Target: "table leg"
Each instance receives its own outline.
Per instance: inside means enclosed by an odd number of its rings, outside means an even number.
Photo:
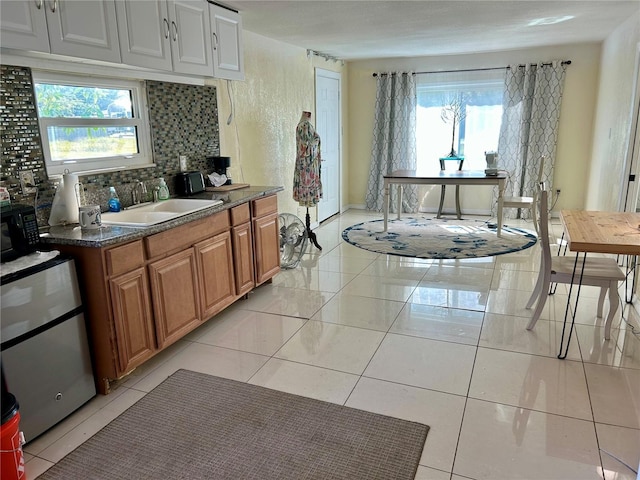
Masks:
[[[576,295],[576,299],[572,314],[572,319],[570,328],[568,333],[566,345],[563,352],[563,346],[568,315],[570,308],[572,291],[576,274],[577,265],[579,258],[579,252],[578,252],[575,259],[567,301],[561,338],[559,353],[557,357],[559,359],[566,359],[567,356],[571,338],[574,329],[579,297],[581,288],[584,269],[584,266],[586,262],[586,251],[584,254],[579,278],[578,287]]]
[[[446,185],[441,185],[441,191],[440,202],[436,218],[440,219],[442,215],[443,204],[444,202],[446,189]]]
[[[635,256],[627,255],[626,258],[625,291],[625,302],[628,304],[632,303],[633,299],[633,293],[636,287],[636,277],[637,257]],[[631,292],[629,295],[629,278],[630,274],[632,276],[631,287]]]
[[[400,220],[401,216],[402,207],[402,203],[403,189],[402,184],[398,184],[398,189],[397,210],[397,219]]]
[[[459,189],[460,189],[459,185],[456,185],[455,197],[456,205],[456,209],[457,219],[461,219],[461,212],[459,196]]]
[[[389,189],[390,187],[388,182],[385,178],[384,185],[384,200],[383,198],[384,204],[384,213],[383,232],[387,232],[388,223],[389,205],[390,201],[389,196]]]
[[[497,213],[497,236],[501,236],[501,232],[503,223],[503,203],[505,183],[505,179],[500,179],[498,183],[498,190]]]

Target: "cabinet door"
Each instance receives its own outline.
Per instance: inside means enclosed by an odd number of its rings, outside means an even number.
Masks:
[[[234,80],[244,80],[243,48],[242,37],[242,22],[241,17],[238,13],[210,3],[209,9],[211,28],[212,32],[213,54],[213,75],[218,78]]]
[[[195,250],[198,270],[199,288],[201,303],[201,318],[205,320],[210,318],[235,300],[235,281],[233,269],[233,259],[230,233],[228,231],[195,245]]]
[[[171,54],[170,29],[166,0],[152,1],[128,0],[116,0],[116,7],[118,31],[122,62],[128,65],[171,71],[172,67]]]
[[[190,248],[153,263],[149,265],[149,270],[155,320],[156,334],[159,348],[163,348],[176,341],[200,324],[199,303],[197,288],[197,274],[194,250]]]
[[[232,228],[232,242],[234,258],[234,269],[236,281],[236,295],[243,295],[249,292],[255,286],[254,275],[253,243],[250,223],[246,223]]]
[[[119,375],[127,372],[139,365],[152,356],[155,351],[154,330],[149,297],[149,289],[145,269],[142,267],[114,278],[109,281],[116,336]]]
[[[256,285],[261,284],[268,280],[280,271],[279,231],[277,213],[273,213],[253,220],[256,279]]]
[[[50,51],[44,0],[26,1],[22,0],[18,1],[9,1],[3,0],[0,4],[0,45],[3,47],[37,51],[49,53]]]
[[[46,2],[46,12],[51,53],[59,54],[118,63],[121,61],[118,38],[115,5],[114,0],[57,0]]]
[[[212,57],[211,50],[212,46],[208,4],[206,0],[168,0],[172,58],[174,71],[182,73],[209,76],[213,76]]]

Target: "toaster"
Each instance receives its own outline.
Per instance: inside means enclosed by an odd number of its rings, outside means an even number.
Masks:
[[[176,175],[176,193],[180,196],[190,196],[205,191],[205,181],[202,173],[198,171],[191,172],[181,172]]]

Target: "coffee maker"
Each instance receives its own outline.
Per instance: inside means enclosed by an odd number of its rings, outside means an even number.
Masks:
[[[210,165],[213,164],[213,171],[218,175],[224,175],[227,179],[224,185],[231,185],[232,183],[231,178],[227,175],[227,170],[230,166],[230,157],[226,156],[213,156],[211,157],[207,157],[207,161],[208,161]]]

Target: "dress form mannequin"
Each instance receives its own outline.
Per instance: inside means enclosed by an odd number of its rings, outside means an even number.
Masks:
[[[320,149],[320,138],[310,121],[311,112],[303,111],[299,122],[296,128],[296,141],[297,145],[296,164],[294,172],[293,193],[294,200],[298,201],[300,206],[307,206],[306,217],[306,228],[308,237],[316,248],[322,250],[317,241],[315,233],[311,231],[309,209],[317,204],[322,197],[322,188],[320,176],[320,164],[321,160]]]

